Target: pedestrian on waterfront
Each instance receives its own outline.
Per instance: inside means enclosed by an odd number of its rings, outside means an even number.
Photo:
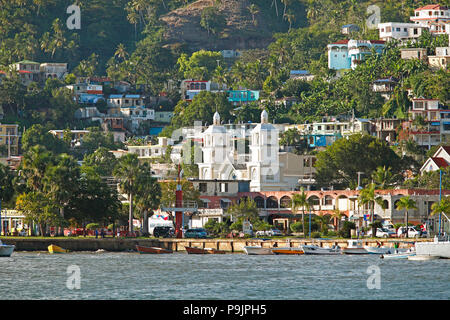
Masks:
[[[104,230],[102,227],[101,232],[101,238],[104,238],[105,235]]]
[[[95,237],[97,240],[98,236],[98,231],[99,230],[95,229]]]

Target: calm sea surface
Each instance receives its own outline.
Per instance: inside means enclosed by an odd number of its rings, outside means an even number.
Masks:
[[[14,252],[10,258],[0,258],[0,299],[80,299],[108,300],[113,299],[149,300],[222,299],[228,300],[243,299],[279,300],[284,299],[296,300],[311,299],[450,299],[450,260],[415,261],[401,260],[381,260],[378,255],[344,256],[249,256],[242,254],[210,255],[190,255],[183,253],[156,255],[140,255],[136,253],[72,253],[60,255],[53,255],[46,253],[36,253]],[[68,279],[74,273],[67,273],[68,266],[78,265],[80,272],[80,289],[69,290],[67,286]],[[376,289],[378,270],[380,289]]]

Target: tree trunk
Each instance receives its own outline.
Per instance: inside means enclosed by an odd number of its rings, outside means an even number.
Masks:
[[[303,238],[306,238],[305,233],[306,235],[305,230],[304,214],[304,208],[302,211],[302,224]]]
[[[409,237],[408,228],[408,211],[406,210],[405,218],[406,222],[405,220],[406,236],[407,239]]]
[[[128,225],[129,229],[128,231],[129,233],[133,232],[133,224],[132,203],[132,193],[130,193],[129,196],[129,227]]]
[[[148,226],[148,210],[145,210],[144,213],[143,228],[143,232],[144,236],[148,236],[149,235]]]

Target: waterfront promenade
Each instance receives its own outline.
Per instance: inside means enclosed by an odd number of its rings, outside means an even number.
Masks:
[[[115,252],[128,251],[135,251],[136,245],[160,247],[176,251],[180,251],[184,252],[186,246],[205,248],[212,248],[225,251],[231,253],[242,253],[245,246],[258,245],[265,247],[272,247],[274,246],[283,247],[287,246],[296,247],[300,245],[313,243],[320,246],[327,247],[338,245],[342,248],[347,247],[347,239],[302,239],[294,238],[289,241],[285,239],[260,240],[256,239],[151,239],[109,238],[96,239],[88,238],[69,238],[65,239],[61,238],[2,238],[2,242],[6,244],[14,244],[16,247],[15,251],[47,251],[50,244],[58,245],[70,251],[92,251],[103,250]],[[409,247],[413,242],[420,241],[432,241],[432,239],[363,239],[363,245],[376,246],[379,244],[386,246],[393,246],[397,242],[400,248]]]

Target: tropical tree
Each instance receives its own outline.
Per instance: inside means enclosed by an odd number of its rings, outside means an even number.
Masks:
[[[431,216],[433,216],[437,214],[442,215],[440,214],[450,215],[450,200],[448,197],[444,197],[438,202],[433,203],[433,204],[431,207],[432,213],[431,211]],[[441,231],[442,230],[438,230],[439,234]],[[448,216],[446,216],[447,218],[448,220]]]
[[[113,169],[113,174],[119,181],[119,188],[121,192],[127,194],[129,203],[129,214],[128,229],[130,233],[133,231],[133,197],[136,193],[138,189],[139,174],[140,174],[139,162],[137,154],[131,154],[129,153],[119,159],[117,166]]]
[[[376,186],[373,182],[361,190],[358,199],[358,204],[363,205],[368,205],[369,207],[369,211],[371,215],[371,219],[370,220],[372,224],[374,223],[374,213],[375,203],[377,203],[381,206],[383,205],[383,201],[382,197],[378,196],[377,195],[375,191],[376,190]],[[372,231],[372,234],[375,235],[376,233],[376,228],[373,224]]]
[[[305,210],[306,210],[310,209],[312,205],[310,201],[308,200],[307,195],[304,191],[303,187],[300,194],[294,194],[292,200],[292,214],[296,214],[299,209],[302,208],[302,219],[303,235],[305,238],[305,224],[304,220]]]
[[[397,203],[396,208],[398,210],[405,210],[405,221],[406,233],[406,237],[408,237],[408,210],[415,209],[417,209],[416,203],[413,199],[412,200],[408,194],[408,196],[401,197]]]
[[[151,168],[147,163],[143,163],[140,168],[140,173],[138,179],[136,194],[136,206],[140,211],[143,215],[143,231],[144,235],[148,235],[148,221],[149,213],[158,208],[162,197],[161,187],[156,178],[152,176],[151,172]]]
[[[337,223],[337,231],[339,234],[340,228],[342,217],[346,216],[345,215],[343,212],[336,208],[331,216],[331,218],[332,218],[336,219]]]
[[[372,179],[378,189],[387,189],[393,187],[393,186],[399,178],[399,174],[392,174],[391,169],[390,167],[386,168],[386,166],[381,167],[380,165],[373,173],[372,175]]]

